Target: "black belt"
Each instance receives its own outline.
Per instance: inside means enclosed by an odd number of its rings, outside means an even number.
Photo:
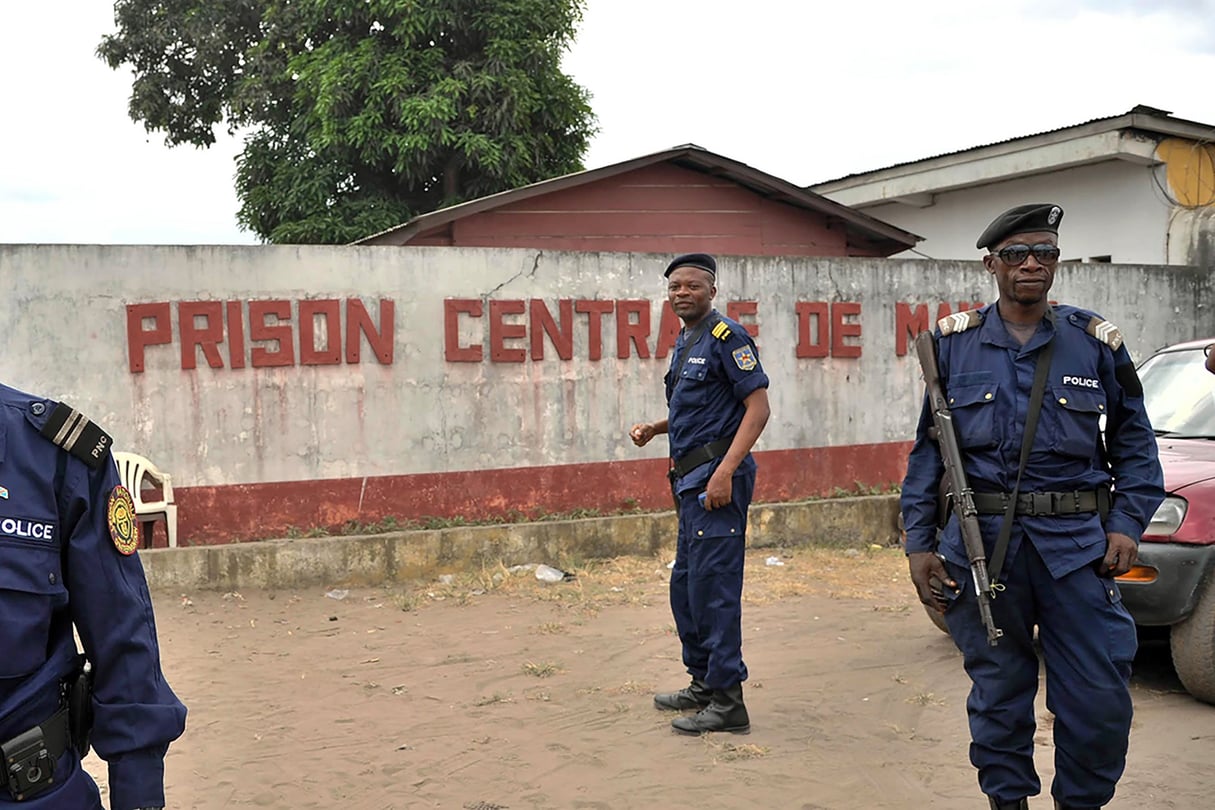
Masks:
[[[678,477],[682,477],[698,467],[724,455],[729,450],[734,437],[732,436],[702,446],[693,450],[680,458],[674,460],[673,465],[674,474]]]
[[[1101,513],[1108,511],[1109,499],[1108,489],[1068,492],[1042,492],[1022,493],[1018,495],[1015,513],[1019,515],[1046,516],[1071,515],[1085,513]],[[1004,514],[1007,508],[1009,497],[1008,493],[975,492],[974,499],[976,510],[981,514]]]
[[[48,720],[0,744],[0,754],[3,758],[0,770],[0,788],[7,789],[14,799],[21,801],[37,793],[53,784],[55,763],[70,746],[68,711],[66,705]]]

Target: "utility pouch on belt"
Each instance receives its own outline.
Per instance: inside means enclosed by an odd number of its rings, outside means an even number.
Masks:
[[[92,694],[93,672],[91,664],[85,659],[73,676],[68,679],[66,688],[70,733],[73,746],[83,759],[90,749],[90,737],[93,724]]]

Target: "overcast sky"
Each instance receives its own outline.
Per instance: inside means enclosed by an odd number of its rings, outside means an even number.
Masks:
[[[1125,112],[1138,103],[1170,110],[1178,117],[1215,124],[1215,0],[919,0],[848,0],[838,3],[781,0],[588,0],[584,23],[564,66],[591,94],[600,129],[585,159],[590,169],[691,142],[800,185]],[[258,241],[237,227],[233,172],[240,143],[226,138],[209,150],[164,147],[162,135],[147,133],[125,115],[130,75],[109,70],[93,53],[101,37],[114,29],[111,5],[103,0],[61,0],[41,3],[6,3],[0,19],[0,95],[4,124],[0,129],[0,242],[223,244]]]

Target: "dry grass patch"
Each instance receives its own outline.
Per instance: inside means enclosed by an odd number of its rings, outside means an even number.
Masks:
[[[576,616],[593,617],[603,608],[616,605],[646,605],[666,601],[673,547],[654,557],[632,556],[572,563],[567,561],[555,566],[574,575],[572,579],[551,584],[535,579],[534,569],[497,563],[470,574],[444,574],[440,580],[419,584],[411,591],[396,590],[389,599],[402,610],[419,610],[439,602],[460,605],[484,595],[505,595],[548,603],[573,611]],[[756,606],[812,594],[831,598],[876,600],[878,611],[904,612],[914,605],[915,600],[902,550],[895,548],[852,549],[815,547],[748,549],[746,561],[744,603]],[[537,627],[537,633],[550,634],[565,632],[560,621]],[[782,565],[766,565],[768,558],[776,558]]]
[[[719,762],[749,760],[765,757],[770,751],[767,747],[751,744],[745,744],[737,745],[731,742],[714,740],[716,735],[709,734],[701,736],[705,745],[712,755],[715,761]]]
[[[528,661],[522,667],[522,671],[526,674],[540,678],[546,678],[563,671],[558,663],[548,662],[539,663]]]

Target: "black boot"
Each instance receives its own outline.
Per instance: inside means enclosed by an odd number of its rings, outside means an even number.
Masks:
[[[1054,802],[1054,806],[1056,810],[1091,810],[1088,808],[1083,808],[1076,806],[1062,804],[1056,799]],[[1100,810],[1100,808],[1092,808],[1092,810]]]
[[[699,710],[709,705],[713,691],[702,681],[694,677],[688,687],[672,693],[659,693],[654,696],[654,704],[657,709],[682,711],[689,710]]]
[[[745,734],[750,732],[749,716],[743,701],[741,683],[727,689],[713,691],[711,703],[694,715],[679,717],[672,721],[673,728],[678,732],[691,735],[698,735],[708,732],[727,732]]]
[[[1028,810],[1028,798],[1023,798],[1017,801],[1007,802],[1001,802],[990,796],[988,797],[991,810]]]

